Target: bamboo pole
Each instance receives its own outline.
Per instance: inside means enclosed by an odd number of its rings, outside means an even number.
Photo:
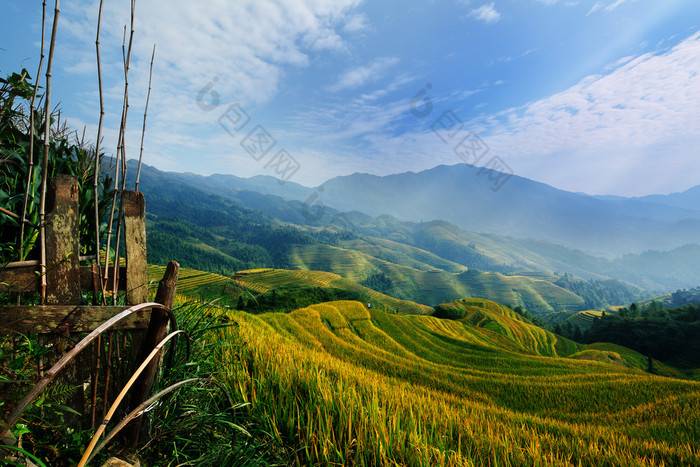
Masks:
[[[120,165],[119,160],[123,139],[123,128],[124,114],[126,103],[126,96],[123,102],[122,116],[120,122],[120,129],[118,137],[115,164],[115,169],[114,184],[112,200],[110,211],[106,245],[105,266],[104,271],[103,296],[106,290],[106,283],[108,279],[109,261],[109,249],[111,244],[114,216],[119,188],[119,183]],[[126,58],[124,53],[126,40],[126,25],[124,29],[123,43],[122,47],[123,53],[124,67],[126,67]],[[116,251],[118,251],[118,241],[115,250],[115,264],[116,266],[119,262],[116,256]],[[113,294],[113,303],[116,303],[116,290]],[[115,271],[118,267],[117,265]]]
[[[100,266],[100,226],[99,203],[99,196],[98,189],[100,169],[100,151],[102,127],[105,112],[104,108],[103,91],[101,72],[100,47],[99,49],[102,10],[103,6],[103,0],[100,0],[97,24],[96,41],[95,41],[97,65],[100,112],[95,150],[93,189],[95,225],[96,259],[97,269],[99,272]],[[105,304],[104,289],[102,278],[98,273],[100,284],[100,290],[103,291],[101,299],[101,303]]]
[[[41,303],[44,304],[46,295],[46,233],[45,225],[46,193],[48,169],[48,164],[50,137],[51,113],[50,101],[51,93],[51,75],[58,21],[60,11],[59,4],[59,0],[55,0],[54,16],[53,23],[46,74],[45,108],[44,153],[42,168],[43,169],[42,178],[40,206],[40,219],[41,273]]]
[[[28,171],[22,215],[22,220],[20,228],[20,241],[19,245],[20,257],[20,262],[26,258],[23,253],[24,233],[25,223],[28,222],[26,218],[26,213],[33,172],[34,160],[34,134],[35,124],[34,117],[35,113],[34,108],[39,85],[39,77],[43,66],[44,54],[45,34],[46,0],[42,4],[42,32],[41,45],[40,60],[35,80],[35,84],[32,99],[30,105],[30,139]]]
[[[107,346],[105,368],[105,378],[103,398],[102,405],[102,416],[103,420],[106,415],[110,392],[111,376],[111,372],[113,365],[112,358],[113,346],[113,342],[114,332],[109,332]]]
[[[196,382],[209,382],[201,378],[192,378],[181,381],[170,386],[159,392],[141,404],[133,410],[115,426],[112,430],[92,452],[89,456],[87,462],[89,463],[111,440],[123,428],[133,419],[139,416],[152,404],[165,395],[185,385]]]
[[[116,411],[124,397],[135,382],[148,365],[158,354],[167,341],[181,333],[185,333],[181,329],[171,333],[160,342],[147,357],[137,369],[123,388],[118,395],[115,401],[91,440],[77,467],[82,467],[87,463],[91,453],[105,430],[107,425]]]
[[[114,285],[116,286],[117,279],[116,276],[119,266],[119,248],[121,236],[123,217],[123,199],[126,186],[126,175],[127,169],[125,145],[125,140],[126,126],[129,108],[128,95],[128,89],[129,83],[128,79],[134,31],[135,5],[135,0],[131,0],[131,16],[128,49],[124,57],[124,69],[125,79],[124,102],[121,126],[120,130],[121,140],[121,150],[122,172],[119,209],[117,228],[114,270]],[[113,304],[116,305],[116,293],[113,297]],[[123,44],[123,55],[124,53],[124,42]],[[119,150],[117,156],[119,158]]]
[[[101,334],[93,345],[94,349],[92,355],[93,363],[91,379],[91,427],[94,428],[96,419],[96,410],[98,387],[97,389],[99,375],[101,347],[102,346],[101,339]]]
[[[119,189],[119,177],[115,175],[115,185],[110,220],[110,233],[116,205],[117,197],[119,197],[119,207],[115,247],[114,273],[118,272],[119,264],[119,247],[121,238],[121,228],[123,212],[123,192],[125,188],[126,178],[126,164],[125,139],[126,125],[129,105],[128,100],[128,76],[134,29],[135,0],[131,0],[131,23],[128,48],[128,53],[126,46],[126,26],[125,26],[122,46],[124,74],[125,83],[122,114],[120,125],[116,158],[117,158],[117,174],[119,165],[121,159],[122,170],[121,181],[121,189]],[[113,304],[116,304],[117,296],[113,294]],[[105,278],[107,275],[107,265],[105,268]]]
[[[104,277],[102,283],[102,294],[105,295],[108,278],[109,268],[109,249],[111,244],[111,240],[113,225],[114,214],[116,203],[119,174],[119,164],[118,161],[115,165],[115,182],[110,213],[108,227],[107,238],[105,248],[106,248],[105,255]],[[119,264],[117,260],[115,264]],[[114,289],[112,289],[115,293]]]
[[[22,220],[22,227],[25,223],[33,227],[38,228],[39,228],[39,226],[30,222],[29,220],[23,219],[18,215],[13,212],[1,207],[0,208],[0,213],[2,213],[14,218],[18,220]]]
[[[153,66],[156,46],[155,43],[153,47],[152,57],[150,65],[149,79],[149,83],[147,97],[144,111],[143,126],[142,130],[141,143],[138,166],[135,184],[135,191],[139,192],[138,191],[139,182],[142,163],[142,158],[144,146],[144,141],[146,125],[148,107],[150,98]]]

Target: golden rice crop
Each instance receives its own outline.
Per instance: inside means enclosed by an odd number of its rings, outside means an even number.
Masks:
[[[397,316],[354,302],[330,302],[284,314],[274,313],[255,316],[228,310],[229,318],[239,323],[235,329],[222,329],[219,338],[228,338],[226,333],[237,332],[245,347],[233,349],[222,364],[228,383],[239,399],[253,403],[250,410],[259,416],[267,431],[295,448],[297,465],[567,465],[696,465],[700,463],[700,383],[653,376],[625,366],[539,354],[558,355],[553,335],[539,334],[526,323],[485,301],[480,311],[506,329],[493,330],[464,321],[451,321],[422,316]]]

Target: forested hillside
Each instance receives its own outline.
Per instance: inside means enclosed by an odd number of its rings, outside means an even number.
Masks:
[[[598,257],[550,243],[469,232],[443,221],[417,223],[400,221],[388,215],[373,217],[358,212],[342,213],[322,205],[309,205],[251,191],[229,189],[213,194],[211,184],[196,186],[187,183],[188,178],[146,167],[141,175],[148,200],[149,257],[153,263],[165,264],[175,251],[185,266],[231,275],[240,270],[263,267],[314,269],[337,273],[385,293],[431,305],[456,298],[494,293],[490,297],[515,306],[520,305],[539,315],[555,311],[595,309],[641,300],[659,293],[696,285],[700,278],[694,259],[700,256],[700,247],[688,246],[670,252],[629,255],[614,260]],[[532,284],[544,285],[553,290],[543,300],[531,294]],[[499,282],[517,284],[505,294],[496,292]],[[572,293],[579,298],[563,298]],[[248,183],[248,190],[257,185]]]

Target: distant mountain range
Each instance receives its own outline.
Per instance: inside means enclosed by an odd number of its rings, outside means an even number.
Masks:
[[[700,242],[700,185],[681,193],[630,198],[614,196],[592,196],[564,191],[523,177],[513,176],[495,192],[488,173],[471,165],[460,164],[452,166],[442,165],[419,173],[409,172],[386,176],[378,176],[358,173],[334,178],[315,188],[308,188],[292,182],[283,183],[271,176],[258,176],[246,179],[229,175],[200,176],[188,173],[170,173],[174,179],[229,197],[240,197],[242,191],[278,196],[286,200],[308,201],[310,205],[325,205],[344,212],[357,211],[373,216],[388,214],[400,220],[419,222],[443,220],[470,231],[534,240],[545,240],[598,255],[612,257],[649,250],[667,250],[687,244]]]
[[[229,275],[238,270],[256,267],[275,267],[324,270],[342,275],[394,296],[430,304],[478,293],[481,285],[526,298],[532,279],[558,285],[576,292],[590,308],[605,303],[623,305],[656,292],[663,293],[700,285],[700,245],[694,243],[666,249],[663,245],[682,245],[683,240],[670,225],[697,222],[696,211],[686,208],[697,191],[668,197],[670,206],[663,203],[665,196],[642,199],[591,196],[564,192],[542,184],[514,177],[497,193],[483,186],[482,202],[471,201],[463,210],[480,211],[490,215],[494,233],[476,233],[444,220],[427,220],[444,216],[460,217],[444,207],[448,204],[460,205],[445,194],[468,190],[456,186],[459,173],[482,179],[470,166],[437,167],[431,171],[385,177],[358,175],[336,178],[314,189],[264,176],[243,178],[227,175],[202,176],[161,171],[146,165],[142,170],[140,187],[146,194],[149,217],[149,260],[163,262],[176,256],[184,265]],[[510,185],[522,195],[510,195],[520,206],[540,204],[539,211],[503,207],[523,222],[512,221],[500,211],[489,213],[487,207],[505,203],[502,198]],[[360,207],[374,213],[401,208],[411,216],[426,215],[417,221],[403,221],[391,215],[371,215],[358,211],[342,212],[329,206]],[[628,244],[642,244],[633,232],[648,233],[644,252],[635,254],[617,251],[608,244],[630,240]],[[644,224],[666,228],[666,242],[654,241]],[[560,289],[551,303],[553,310],[574,305]],[[552,225],[562,227],[555,239],[537,235],[534,216],[541,220],[538,232],[554,232]],[[585,224],[590,217],[593,223],[608,219],[608,226],[598,232]],[[566,222],[597,235],[602,248]],[[527,236],[508,235],[504,232],[520,232],[523,224],[533,231]],[[564,272],[583,279],[585,283],[562,279]],[[507,286],[509,276],[521,276],[513,287]],[[400,186],[417,187],[399,197]],[[526,300],[544,310],[548,308],[534,298]],[[129,162],[129,177],[136,175],[135,162]],[[572,230],[579,240],[573,241],[563,234]],[[497,228],[497,217],[504,217],[504,229]],[[415,199],[422,195],[421,203],[409,203],[408,197]],[[440,200],[429,210],[429,198]],[[469,217],[465,222],[486,225]],[[606,251],[608,258],[590,251]],[[593,248],[582,248],[580,243],[593,244]],[[432,188],[425,180],[433,180]]]

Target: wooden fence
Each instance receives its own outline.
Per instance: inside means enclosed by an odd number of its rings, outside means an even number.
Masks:
[[[42,372],[61,359],[78,341],[77,337],[90,333],[107,321],[131,307],[148,301],[145,214],[145,200],[142,192],[123,191],[126,265],[116,268],[117,281],[111,266],[106,283],[102,287],[101,272],[95,263],[80,265],[91,260],[79,256],[79,193],[77,180],[69,176],[58,176],[51,182],[52,208],[46,218],[46,288],[44,305],[30,306],[0,306],[0,334],[38,334],[42,344],[53,349],[52,356],[40,364],[40,376],[44,376]],[[92,352],[84,352],[62,370],[60,379],[78,388],[70,406],[83,415],[76,423],[94,426],[104,415],[113,386],[122,384],[132,373],[114,363],[114,355],[133,366],[142,361],[166,335],[169,326],[177,327],[171,312],[180,265],[171,261],[159,286],[155,302],[166,306],[149,308],[131,314],[111,326],[104,339],[97,338],[91,345]],[[41,267],[35,260],[7,264],[0,271],[0,292],[41,292]],[[148,398],[157,376],[157,358],[148,366],[135,385],[129,406],[135,407]],[[110,294],[123,293],[125,306],[97,306],[97,298],[104,292]],[[140,419],[132,427],[128,436],[133,445],[139,439]],[[83,305],[83,292],[93,292],[93,304]],[[97,406],[98,398],[102,406],[102,414]],[[92,388],[87,395],[81,388]]]

